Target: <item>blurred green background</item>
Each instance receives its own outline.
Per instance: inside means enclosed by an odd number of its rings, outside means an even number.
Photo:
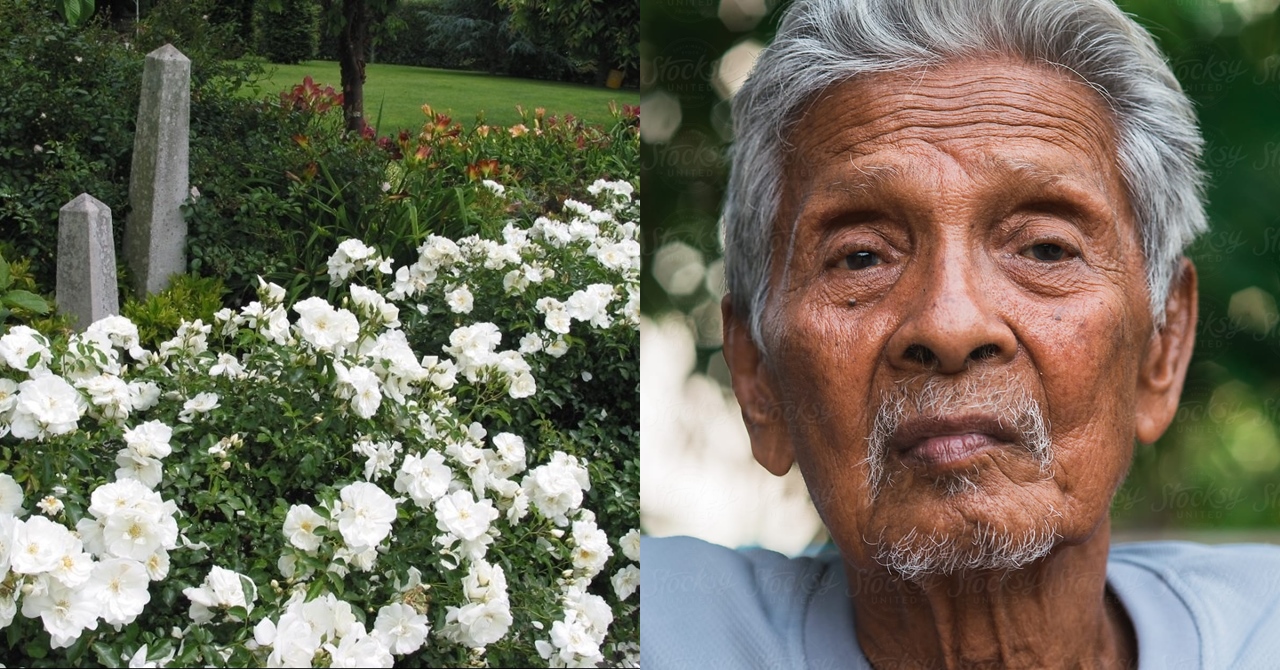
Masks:
[[[1175,424],[1156,445],[1137,447],[1133,471],[1112,506],[1116,529],[1134,532],[1192,534],[1201,529],[1280,529],[1280,329],[1275,297],[1280,294],[1280,14],[1277,0],[1130,0],[1117,3],[1153,33],[1198,110],[1207,147],[1204,164],[1211,177],[1208,193],[1211,231],[1189,250],[1200,275],[1200,315],[1195,354]],[[641,0],[643,244],[642,310],[652,317],[678,313],[696,337],[698,370],[723,382],[728,379],[720,355],[719,299],[723,275],[717,219],[727,173],[724,151],[732,136],[728,99],[758,51],[771,38],[786,3],[763,0]]]

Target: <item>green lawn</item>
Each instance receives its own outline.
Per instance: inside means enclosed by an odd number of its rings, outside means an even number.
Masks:
[[[514,106],[521,104],[528,110],[543,106],[549,114],[573,114],[590,122],[604,124],[609,121],[608,102],[614,99],[620,104],[639,104],[638,92],[496,76],[488,74],[371,63],[367,68],[365,91],[365,115],[370,124],[378,125],[380,134],[388,134],[399,128],[418,129],[425,119],[421,110],[422,104],[431,104],[436,111],[451,115],[454,119],[468,125],[483,111],[486,123],[512,125],[520,121]],[[335,90],[342,91],[338,63],[330,61],[308,61],[297,65],[268,65],[266,79],[262,81],[255,95],[267,94],[288,89],[299,83],[309,74],[319,85],[332,85]]]

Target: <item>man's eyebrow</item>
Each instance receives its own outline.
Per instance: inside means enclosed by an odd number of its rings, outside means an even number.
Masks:
[[[1107,196],[1107,189],[1102,175],[1074,168],[1061,169],[1021,158],[997,155],[988,157],[983,163],[982,169],[992,175],[1010,180],[1009,184],[1015,192],[1025,191],[1031,193],[1052,187],[1063,187],[1057,191],[1071,194],[1066,202],[1071,203],[1072,208],[1090,218],[1100,221],[1112,221],[1117,214]]]
[[[1023,181],[1045,186],[1066,182],[1071,185],[1092,187],[1102,192],[1106,190],[1101,175],[1090,175],[1074,169],[1062,169],[1047,166],[1037,162],[1015,157],[996,155],[985,158],[981,169],[993,175],[1018,177]]]
[[[902,176],[902,170],[896,165],[879,163],[867,164],[858,164],[852,157],[848,160],[853,171],[853,175],[843,176],[838,180],[828,184],[828,190],[839,191],[852,195],[860,195],[880,188]]]

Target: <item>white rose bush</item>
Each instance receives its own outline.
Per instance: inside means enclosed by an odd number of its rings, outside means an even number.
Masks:
[[[558,213],[489,222],[464,239],[428,236],[413,259],[390,259],[360,239],[341,240],[327,264],[330,293],[287,302],[285,288],[261,280],[257,302],[218,312],[212,323],[186,322],[154,351],[141,345],[133,322],[110,316],[75,334],[51,340],[30,328],[16,325],[0,336],[0,645],[6,665],[153,667],[629,666],[638,661],[638,200],[630,183],[599,180],[589,188],[595,202],[566,201]],[[520,190],[486,186],[493,198],[518,198]]]

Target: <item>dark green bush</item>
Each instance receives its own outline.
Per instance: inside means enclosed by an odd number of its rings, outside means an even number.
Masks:
[[[572,63],[557,49],[535,44],[514,33],[509,27],[509,12],[500,8],[495,0],[417,0],[399,3],[391,16],[376,32],[371,62],[375,62],[459,70],[471,70],[540,79],[572,81],[586,81],[574,69]],[[320,54],[327,60],[337,60],[336,37],[323,36]]]
[[[0,0],[0,60],[4,69],[4,86],[0,88],[0,239],[9,243],[16,254],[30,259],[37,284],[52,290],[59,207],[86,191],[111,206],[118,234],[127,215],[127,193],[132,144],[132,132],[142,68],[142,54],[122,43],[113,32],[96,25],[73,29],[51,12],[53,4],[28,0]]]
[[[314,58],[318,50],[319,36],[319,7],[314,0],[259,0],[254,4],[253,25],[254,44],[257,54],[274,63],[291,64]]]

